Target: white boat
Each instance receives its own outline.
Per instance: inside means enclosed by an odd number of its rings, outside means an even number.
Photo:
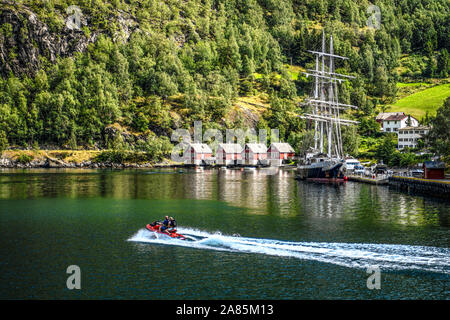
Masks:
[[[351,171],[353,171],[358,165],[358,167],[362,165],[361,164],[359,160],[353,158],[349,158],[345,160],[345,166],[346,170]]]

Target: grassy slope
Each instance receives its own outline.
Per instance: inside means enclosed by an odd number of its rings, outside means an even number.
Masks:
[[[393,105],[388,107],[387,112],[399,112],[401,111],[411,115],[418,119],[422,118],[428,110],[429,115],[435,115],[436,111],[442,104],[446,98],[450,96],[450,83],[446,83],[429,88],[412,94],[400,99]]]

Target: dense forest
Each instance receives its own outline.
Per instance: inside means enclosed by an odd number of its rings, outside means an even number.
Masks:
[[[311,82],[300,71],[313,67],[312,55],[306,51],[319,48],[323,29],[326,35],[333,35],[335,53],[351,58],[337,65],[337,71],[357,77],[353,80],[341,84],[340,102],[359,106],[358,110],[348,112],[344,117],[360,121],[358,127],[346,128],[343,134],[344,143],[349,154],[385,159],[391,156],[370,150],[370,144],[392,145],[391,138],[379,136],[379,126],[374,119],[386,103],[394,101],[398,89],[396,83],[444,79],[449,77],[450,2],[438,0],[384,0],[380,1],[332,0],[169,0],[165,1],[149,0],[45,0],[0,0],[0,146],[12,148],[113,149],[139,150],[163,157],[171,151],[170,135],[176,128],[192,128],[195,120],[203,121],[203,128],[279,128],[281,140],[292,142],[299,153],[305,151],[311,139],[310,125],[296,116],[304,111],[301,101],[310,92]],[[373,13],[367,11],[372,3],[380,8],[381,19],[379,28],[368,27],[368,20]],[[68,18],[78,23],[79,28],[69,28]]]

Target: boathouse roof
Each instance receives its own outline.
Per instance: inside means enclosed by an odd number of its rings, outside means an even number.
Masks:
[[[267,148],[265,144],[259,143],[247,143],[246,145],[248,149],[254,153],[267,153]]]
[[[443,162],[435,161],[425,161],[424,163],[424,167],[428,169],[445,169],[445,164]]]
[[[243,149],[241,145],[240,144],[228,143],[220,143],[218,147],[223,149],[225,153],[241,153]]]
[[[199,153],[212,153],[212,149],[206,144],[202,143],[191,143],[187,146],[194,149],[194,152]]]
[[[271,147],[273,147],[280,152],[287,153],[295,153],[294,149],[292,147],[289,143],[273,143],[272,142]]]

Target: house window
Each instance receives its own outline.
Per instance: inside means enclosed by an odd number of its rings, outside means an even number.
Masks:
[[[386,131],[389,132],[392,130],[390,128],[386,128]]]

